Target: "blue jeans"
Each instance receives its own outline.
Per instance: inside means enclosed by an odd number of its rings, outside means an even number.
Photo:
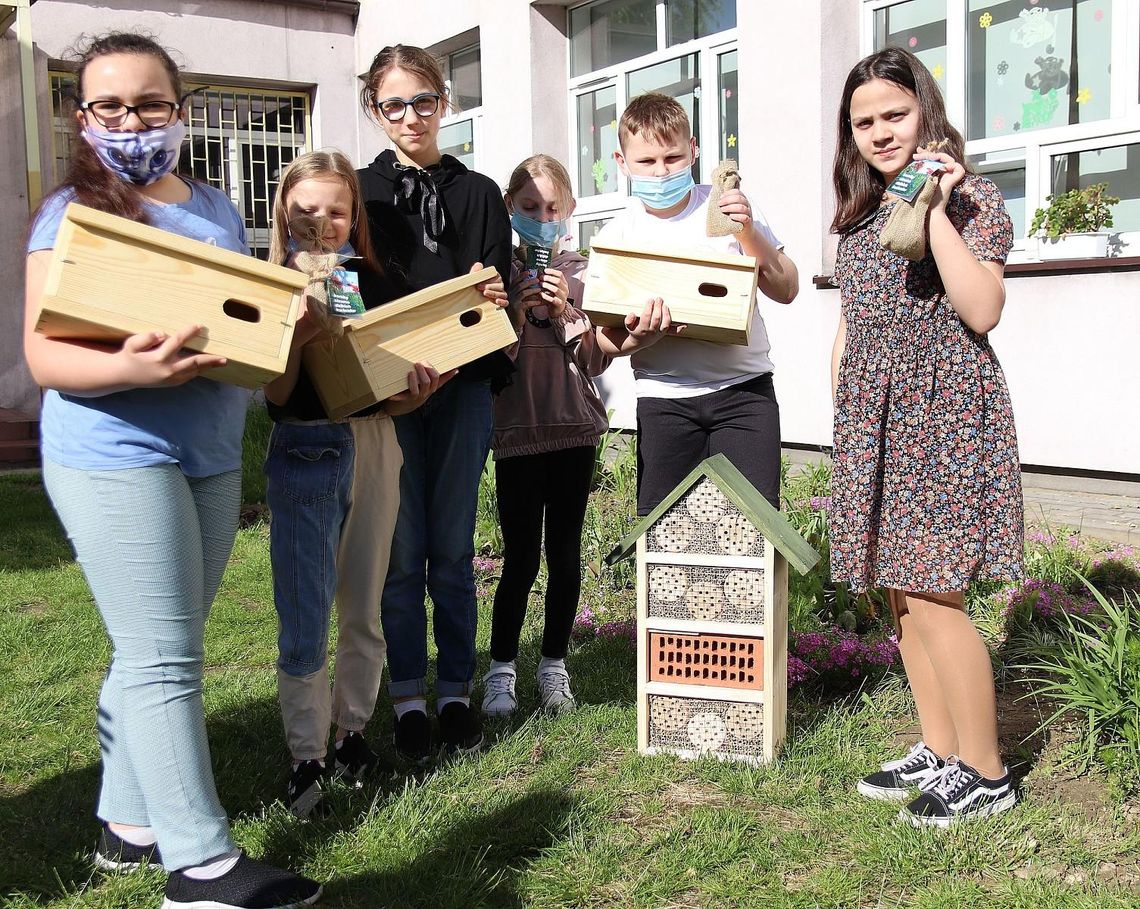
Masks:
[[[228,821],[216,793],[207,740],[202,695],[204,625],[234,541],[240,498],[240,470],[203,478],[186,477],[175,464],[97,471],[67,468],[45,459],[43,473],[46,489],[73,545],[113,645],[112,660],[100,694],[97,725],[104,767],[97,815],[105,821],[153,827],[165,867],[172,870],[200,864],[233,850]]]
[[[380,626],[380,602],[388,565],[388,554],[397,515],[401,453],[391,419],[382,413],[341,423],[279,423],[273,429],[266,461],[267,501],[271,510],[270,543],[275,604],[279,621],[278,693],[288,745],[294,760],[324,759],[331,725],[347,731],[361,731],[373,713],[385,658],[385,643]],[[335,680],[330,691],[327,654],[330,617],[335,597],[338,627]]]
[[[433,395],[420,409],[394,419],[404,461],[400,483],[400,506],[380,615],[388,646],[389,690],[392,697],[425,696],[428,659],[425,590],[434,603],[433,624],[437,652],[437,694],[447,696],[470,694],[474,678],[477,607],[472,561],[479,481],[490,447],[493,420],[490,384],[455,378]]]
[[[347,422],[312,424],[275,423],[271,436],[265,466],[267,480],[266,499],[271,512],[270,541],[274,596],[279,618],[279,668],[292,676],[305,676],[318,671],[326,662],[329,622],[337,579],[336,556],[342,522],[347,514],[354,471],[355,448],[352,431]]]

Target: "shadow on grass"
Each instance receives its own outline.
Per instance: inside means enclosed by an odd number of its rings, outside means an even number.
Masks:
[[[5,843],[0,863],[0,894],[14,891],[45,900],[76,891],[93,875],[89,857],[98,836],[98,822],[95,816],[101,778],[101,764],[96,760],[88,765],[59,772],[16,794],[0,794],[0,842]],[[284,792],[287,762],[277,701],[263,698],[243,705],[231,713],[212,713],[206,720],[219,798],[231,817],[257,812]]]
[[[575,799],[563,792],[546,789],[521,793],[507,800],[496,798],[494,808],[466,808],[461,819],[421,846],[415,859],[389,871],[363,872],[328,883],[322,905],[333,907],[360,907],[397,906],[407,909],[464,909],[471,907],[522,907],[525,903],[519,892],[519,879],[526,873],[529,862],[568,834]]]
[[[0,571],[38,570],[54,568],[62,561],[73,562],[73,554],[64,532],[49,502],[39,473],[0,476]]]

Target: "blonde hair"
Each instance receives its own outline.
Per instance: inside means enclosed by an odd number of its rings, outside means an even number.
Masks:
[[[649,138],[663,144],[677,138],[687,142],[692,134],[689,119],[684,109],[676,99],[659,92],[647,92],[633,98],[622,113],[618,129],[619,144],[623,149],[628,136],[644,134]]]
[[[440,95],[441,103],[445,110],[452,109],[441,65],[434,55],[420,47],[398,44],[385,47],[374,57],[360,94],[360,103],[366,114],[374,119],[378,118],[377,105],[382,100],[378,94],[381,83],[391,70],[400,69],[420,78]]]
[[[349,190],[352,200],[352,223],[349,239],[356,253],[370,269],[379,273],[382,269],[372,247],[368,219],[355,169],[344,154],[335,150],[305,152],[290,163],[281,177],[274,201],[269,256],[270,263],[284,264],[289,257],[288,198],[291,190],[306,179],[340,179]]]
[[[570,177],[564,166],[555,158],[546,154],[537,154],[529,157],[520,163],[512,172],[505,191],[507,196],[513,196],[521,190],[528,181],[536,177],[544,176],[548,178],[562,197],[563,209],[568,211],[574,200]]]

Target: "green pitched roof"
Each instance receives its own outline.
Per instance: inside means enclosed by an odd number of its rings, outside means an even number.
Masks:
[[[787,521],[755,488],[723,454],[716,454],[702,462],[647,516],[636,524],[629,533],[607,557],[606,562],[611,565],[629,556],[635,547],[637,539],[649,529],[671,507],[703,477],[708,477],[741,511],[756,528],[787,560],[801,574],[808,573],[821,557],[795,530]]]

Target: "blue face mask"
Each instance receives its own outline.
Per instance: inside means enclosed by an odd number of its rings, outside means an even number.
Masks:
[[[557,241],[567,234],[567,223],[565,219],[554,221],[539,221],[515,211],[511,216],[511,225],[525,245],[553,248]]]
[[[690,167],[687,166],[678,172],[661,177],[630,175],[630,188],[633,195],[651,209],[662,210],[670,208],[682,201],[695,185]]]

